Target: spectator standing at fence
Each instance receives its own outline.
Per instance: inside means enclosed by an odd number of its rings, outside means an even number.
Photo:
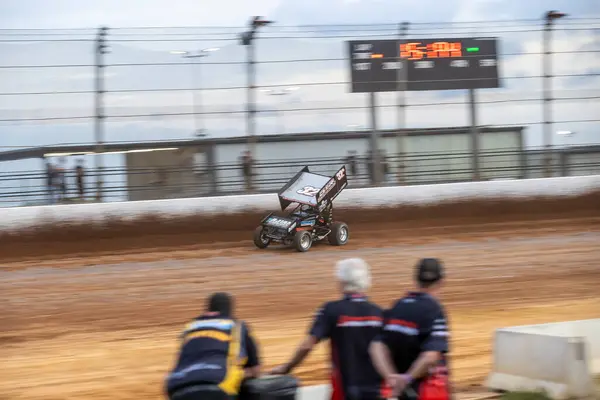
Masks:
[[[245,184],[245,190],[248,192],[252,192],[254,189],[253,185],[254,165],[254,161],[250,152],[251,151],[245,151],[241,157],[241,164],[242,172]]]
[[[65,167],[66,162],[64,158],[61,158],[57,166],[54,167],[55,174],[53,179],[55,189],[58,194],[58,200],[62,201],[66,199],[67,189],[66,174]]]
[[[366,154],[366,158],[365,160],[368,173],[369,180],[372,184],[374,181],[374,158],[373,153],[370,149]]]
[[[53,164],[48,161],[46,163],[46,183],[47,185],[48,203],[53,204],[55,200],[55,196],[56,174],[56,170]]]
[[[53,166],[54,175],[53,173],[53,184],[55,195],[55,201],[60,202],[64,199],[63,190],[63,180],[64,176],[63,171],[59,163]]]
[[[385,379],[392,391],[392,397],[400,396],[398,399],[445,400],[450,398],[449,380],[447,356],[449,349],[449,329],[445,311],[435,296],[439,292],[444,276],[442,264],[439,260],[431,258],[421,259],[416,268],[416,277],[417,290],[409,293],[398,301],[390,310],[386,310],[383,330],[375,339],[369,348],[373,362],[379,372]]]
[[[384,182],[389,182],[390,176],[390,168],[388,160],[388,157],[383,150],[380,150],[380,154],[381,168]]]
[[[348,167],[348,169],[350,173],[350,175],[356,178],[358,174],[358,169],[356,151],[349,151],[345,161]]]
[[[365,293],[370,286],[371,278],[368,264],[363,259],[353,258],[339,261],[336,265],[338,281],[343,294],[341,299],[324,303],[316,314],[308,334],[298,347],[289,362],[272,370],[272,374],[287,374],[302,362],[319,342],[329,338],[331,345],[331,369],[332,400],[381,400],[381,386],[382,380],[372,364],[368,352],[370,342],[381,330],[383,319],[383,312],[377,305],[369,301]]]
[[[166,384],[166,391],[170,400],[228,400],[233,399],[238,395],[243,379],[259,377],[260,371],[260,362],[256,344],[246,323],[235,318],[233,314],[233,299],[228,293],[216,293],[210,296],[205,312],[187,325],[181,337],[182,343],[176,365],[168,376]]]
[[[79,200],[83,201],[84,199],[84,176],[85,176],[83,164],[83,159],[82,161],[81,159],[77,161],[77,164],[75,168],[75,172],[76,182],[79,198]]]

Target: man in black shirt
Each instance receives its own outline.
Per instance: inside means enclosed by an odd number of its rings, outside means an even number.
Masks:
[[[245,184],[245,190],[248,192],[252,192],[254,189],[253,185],[254,169],[254,161],[252,155],[250,151],[246,151],[240,158],[242,169],[242,173],[244,178]]]
[[[170,400],[225,400],[234,399],[239,392],[243,378],[258,377],[260,364],[256,344],[251,335],[247,324],[243,321],[234,319],[232,314],[233,304],[231,296],[225,293],[215,293],[209,298],[207,311],[187,325],[182,335],[182,344],[176,365],[167,378],[166,391]]]
[[[420,261],[416,269],[416,278],[418,291],[411,292],[397,302],[390,310],[386,310],[383,330],[370,346],[370,351],[373,362],[380,374],[384,377],[392,391],[393,396],[401,395],[400,399],[417,399],[424,400],[428,398],[443,400],[449,398],[447,354],[449,350],[448,340],[449,336],[445,311],[435,297],[444,277],[442,264],[438,259],[427,258]],[[432,397],[432,391],[437,393]]]
[[[350,175],[354,178],[356,178],[358,174],[358,170],[357,159],[356,151],[349,151],[347,156],[345,162],[348,166],[349,175]]]
[[[382,379],[372,365],[368,351],[370,342],[381,330],[383,319],[382,309],[367,299],[365,292],[370,286],[370,275],[368,263],[361,259],[355,258],[342,260],[337,263],[337,275],[343,294],[341,299],[327,302],[317,311],[308,335],[299,346],[289,362],[272,370],[272,374],[287,374],[304,360],[318,342],[330,338],[332,372],[331,370],[332,400],[380,400]]]
[[[77,189],[78,189],[79,200],[83,200],[84,198],[84,173],[83,160],[78,160],[78,162],[75,169]]]

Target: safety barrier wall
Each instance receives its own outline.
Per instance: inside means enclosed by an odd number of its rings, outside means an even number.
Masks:
[[[511,391],[518,390],[545,390],[552,399],[561,400],[569,398],[584,398],[595,393],[594,376],[600,374],[600,319],[590,319],[537,325],[510,327],[497,330],[494,337],[493,366],[487,385],[490,389]]]
[[[276,194],[260,194],[256,195],[210,197],[167,200],[44,206],[0,209],[0,230],[7,231],[35,226],[52,222],[78,222],[93,223],[113,218],[134,219],[144,215],[157,215],[171,217],[186,215],[216,215],[255,211],[276,211],[279,207]],[[362,189],[347,189],[336,200],[336,208],[372,208],[408,205],[421,205],[466,200],[530,198],[540,196],[573,196],[600,189],[600,175],[587,176],[538,179],[474,182],[432,185],[387,187]]]

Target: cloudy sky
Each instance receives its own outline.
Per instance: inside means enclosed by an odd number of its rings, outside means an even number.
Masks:
[[[331,110],[336,107],[365,107],[366,95],[349,93],[345,42],[366,34],[393,35],[397,22],[411,21],[410,37],[491,36],[499,37],[502,88],[479,90],[479,121],[481,125],[526,124],[528,145],[541,145],[542,96],[541,65],[541,16],[550,9],[564,11],[575,20],[558,21],[552,49],[563,54],[553,55],[555,75],[570,75],[552,80],[555,98],[585,98],[581,100],[559,100],[554,103],[553,120],[573,122],[555,125],[555,130],[570,130],[578,133],[571,140],[581,143],[599,143],[600,95],[600,2],[593,0],[308,0],[111,0],[97,1],[55,0],[1,0],[0,27],[0,66],[85,65],[77,68],[0,68],[0,120],[37,118],[78,117],[82,119],[30,122],[0,121],[0,151],[19,146],[93,141],[93,123],[85,118],[93,114],[93,97],[90,93],[68,94],[17,95],[13,93],[84,92],[93,90],[93,39],[98,26],[110,26],[108,64],[171,63],[175,65],[123,65],[106,67],[106,96],[107,115],[147,115],[142,117],[110,118],[107,123],[107,141],[189,138],[194,129],[194,117],[161,115],[193,112],[191,86],[204,88],[200,93],[203,116],[199,123],[213,136],[245,135],[245,49],[237,43],[237,35],[252,15],[263,15],[277,22],[263,31],[257,45],[258,85],[300,86],[291,96],[271,96],[262,92],[256,97],[261,110],[309,108],[305,111],[262,112],[257,122],[259,133],[360,129],[369,125],[367,110]],[[469,124],[466,91],[409,92],[408,127],[443,127]],[[169,51],[209,48],[220,47],[199,66],[191,66]],[[379,109],[380,122],[383,128],[395,128],[396,118],[393,106]],[[394,94],[381,94],[380,105],[394,105]],[[336,26],[343,24],[369,24],[359,29]],[[289,60],[336,59],[331,61],[289,62]],[[468,23],[502,20],[511,22]],[[557,145],[566,139],[556,136]]]

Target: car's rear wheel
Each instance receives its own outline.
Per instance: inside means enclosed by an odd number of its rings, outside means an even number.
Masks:
[[[302,252],[306,252],[311,248],[312,244],[312,234],[308,231],[297,231],[294,236],[293,244],[297,251]]]
[[[266,236],[263,226],[260,226],[255,229],[253,239],[254,243],[258,248],[263,249],[267,247],[268,247],[271,242],[271,239]]]
[[[347,224],[340,222],[333,222],[330,227],[331,231],[328,236],[328,240],[331,245],[339,246],[344,245],[348,242],[349,236],[349,230]]]

